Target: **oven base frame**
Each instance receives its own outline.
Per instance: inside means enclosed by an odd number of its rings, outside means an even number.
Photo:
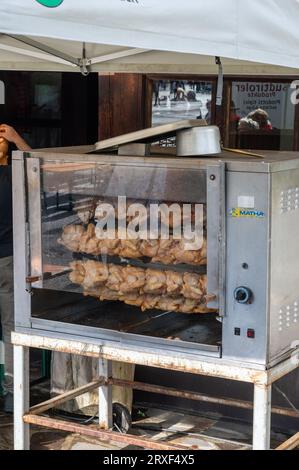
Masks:
[[[174,360],[173,356],[167,355],[165,351],[139,350],[118,345],[118,348],[95,341],[67,335],[56,335],[43,331],[36,334],[31,333],[17,332],[12,334],[12,340],[14,347],[14,368],[15,372],[14,389],[14,443],[16,450],[30,449],[30,424],[73,432],[96,437],[100,439],[133,444],[149,449],[164,450],[188,450],[182,446],[169,445],[147,439],[140,439],[130,435],[121,435],[110,430],[112,423],[112,397],[111,390],[113,384],[165,394],[180,396],[198,401],[206,401],[248,409],[253,408],[253,450],[270,450],[271,411],[276,413],[294,417],[299,417],[294,411],[283,408],[275,408],[271,410],[271,394],[272,384],[299,367],[299,351],[279,364],[267,370],[262,370],[251,366],[245,367],[231,361],[188,358],[180,356]],[[92,357],[96,357],[99,361],[99,379],[75,390],[70,391],[29,409],[29,348],[44,349]],[[111,369],[112,361],[119,361],[207,376],[250,383],[254,385],[253,406],[248,402],[223,398],[215,398],[195,393],[160,387],[128,381],[122,381],[111,378]],[[37,415],[56,405],[95,388],[99,388],[99,430],[55,419],[42,417]],[[284,448],[293,448],[298,442],[298,435],[283,443]]]

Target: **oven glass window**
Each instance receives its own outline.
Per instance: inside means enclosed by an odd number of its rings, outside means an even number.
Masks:
[[[32,228],[30,243],[32,276],[42,272],[42,281],[35,288],[35,296],[41,295],[36,292],[42,287],[50,298],[62,299],[62,308],[45,308],[37,304],[34,313],[35,317],[94,326],[114,331],[119,331],[171,340],[198,343],[205,341],[211,351],[218,353],[218,344],[221,339],[221,324],[214,319],[219,310],[208,308],[207,275],[207,177],[205,169],[162,164],[157,166],[137,164],[128,165],[91,162],[60,162],[50,159],[41,163],[41,178],[32,167],[28,169],[32,184],[28,210],[34,220],[41,216],[41,236],[34,237],[38,226]],[[35,184],[40,184],[41,190],[40,208],[36,201]]]
[[[276,82],[269,82],[237,81],[232,83],[231,99],[229,108],[229,115],[228,138],[230,147],[237,148],[280,150],[293,150],[294,125],[295,107],[291,100],[291,95],[293,91],[290,83]]]

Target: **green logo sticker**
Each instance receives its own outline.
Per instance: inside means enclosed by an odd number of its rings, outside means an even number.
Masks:
[[[46,7],[50,8],[54,8],[60,6],[62,4],[64,0],[36,0],[38,3]]]

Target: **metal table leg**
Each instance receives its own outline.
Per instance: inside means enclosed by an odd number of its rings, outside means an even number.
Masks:
[[[99,424],[100,428],[107,430],[112,428],[112,385],[107,385],[99,387]],[[99,361],[99,377],[103,378],[108,379],[112,376],[112,361],[100,358]]]
[[[271,385],[260,385],[254,384],[254,404],[253,427],[253,450],[266,450],[270,449],[271,418]]]
[[[29,412],[29,395],[30,391],[29,384],[29,347],[18,346],[14,345],[14,446],[15,450],[29,450],[30,446],[30,432],[29,425],[23,422],[23,415]]]

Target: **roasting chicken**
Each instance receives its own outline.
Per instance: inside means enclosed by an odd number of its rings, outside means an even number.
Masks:
[[[172,253],[172,249],[175,244],[175,242],[171,237],[170,239],[164,240],[159,240],[159,246],[157,254],[152,260],[153,262],[167,264],[172,264],[175,262],[175,258]]]
[[[98,241],[96,237],[95,236],[95,228],[93,224],[89,224],[86,231],[85,232],[81,238],[79,249],[80,252],[88,254],[98,255],[100,252],[98,245]]]
[[[180,240],[176,245],[172,247],[171,252],[172,256],[175,258],[175,264],[184,264],[197,265],[206,264],[206,242],[204,241],[201,250],[192,250],[188,249],[189,242],[185,240]]]
[[[206,258],[207,254],[206,247],[206,240],[204,240],[201,250],[188,250],[189,241],[185,240],[175,240],[171,237],[166,240],[146,240],[134,239],[120,240],[113,230],[110,234],[109,230],[105,232],[97,229],[93,224],[89,224],[86,230],[83,226],[73,225],[65,227],[62,235],[58,242],[71,251],[84,253],[97,256],[101,254],[106,254],[110,256],[119,256],[129,259],[139,259],[143,257],[147,257],[153,262],[167,265],[176,264],[202,265],[206,264]]]
[[[80,245],[81,239],[85,232],[85,230],[83,226],[79,225],[68,225],[70,226],[65,226],[61,237],[58,241],[58,243],[63,245],[68,249],[73,252],[78,252],[81,250],[79,249]]]
[[[143,289],[143,287],[145,283],[145,270],[141,268],[137,268],[129,266],[127,268],[123,269],[123,278],[124,280],[120,286],[120,293],[131,293],[137,291],[138,293],[142,287]]]
[[[169,271],[165,271],[166,276],[167,294],[170,295],[177,295],[181,294],[183,287],[183,276],[181,273]]]
[[[119,299],[119,300],[123,301],[128,305],[139,307],[143,307],[142,306],[144,302],[144,297],[146,296],[141,295],[138,293],[128,293],[128,294],[120,296]]]
[[[119,300],[119,293],[104,286],[105,287],[100,287],[98,292],[100,300],[110,300],[112,301]]]
[[[69,277],[70,277],[70,281],[75,284],[83,284],[86,272],[84,266],[83,262],[79,261],[75,261],[69,264],[72,270]]]
[[[160,310],[167,311],[175,312],[179,311],[181,307],[184,303],[184,298],[180,296],[178,297],[161,296],[156,308],[159,308]]]
[[[120,240],[119,251],[119,255],[124,258],[135,259],[141,258],[143,256],[142,255],[139,249],[140,245],[140,240],[133,240],[127,239],[129,240]]]
[[[155,294],[164,294],[166,291],[166,276],[165,272],[157,270],[150,269],[146,269],[146,277],[145,284],[143,288],[144,293]]]
[[[181,296],[198,302],[204,300],[206,295],[206,285],[207,281],[206,276],[193,273],[182,273],[170,271],[165,271],[154,269],[147,269],[129,266],[123,266],[111,264],[107,264],[91,260],[71,262],[72,274],[72,279],[77,279],[80,284],[86,289],[96,288],[104,285],[111,290],[119,292],[119,295],[124,295],[128,293],[150,294],[154,296],[161,296],[167,294],[167,296],[172,298]]]
[[[192,273],[185,273],[183,278],[184,282],[183,286],[182,293],[187,299],[201,300],[204,294],[203,289],[203,287],[200,279],[200,275]]]
[[[119,249],[120,241],[117,237],[114,230],[109,230],[109,229],[104,232],[102,230],[98,230],[96,226],[95,229],[95,236],[97,240],[97,245],[101,254],[106,254],[110,256],[114,256],[119,254]]]
[[[160,296],[158,295],[154,295],[148,294],[144,296],[144,300],[141,307],[142,311],[153,309],[157,308],[158,303],[160,299]]]
[[[160,243],[160,241],[158,240],[153,240],[147,239],[149,240],[142,240],[139,249],[142,256],[150,258],[154,258],[157,255]]]
[[[84,265],[85,269],[85,275],[83,283],[83,287],[87,289],[94,288],[101,286],[108,280],[109,274],[109,270],[107,265],[103,263],[99,263],[91,260],[87,260]]]
[[[164,311],[187,313],[205,313],[214,312],[214,310],[208,309],[205,304],[206,286],[206,276],[188,273],[182,274],[168,271],[164,272],[157,270],[137,268],[129,266],[119,266],[88,260],[86,261],[77,261],[71,263],[72,271],[70,275],[71,281],[82,286],[85,295],[93,296],[101,300],[119,300],[131,305],[139,307],[143,311],[150,309],[158,309]]]
[[[123,283],[124,282],[123,269],[121,266],[113,265],[109,265],[109,276],[106,285],[107,288],[112,290],[118,292],[120,291],[120,287]]]
[[[184,301],[180,308],[180,312],[185,313],[208,313],[215,312],[215,310],[209,309],[208,309],[206,305],[200,303],[200,305],[197,300],[188,299],[184,299]]]

